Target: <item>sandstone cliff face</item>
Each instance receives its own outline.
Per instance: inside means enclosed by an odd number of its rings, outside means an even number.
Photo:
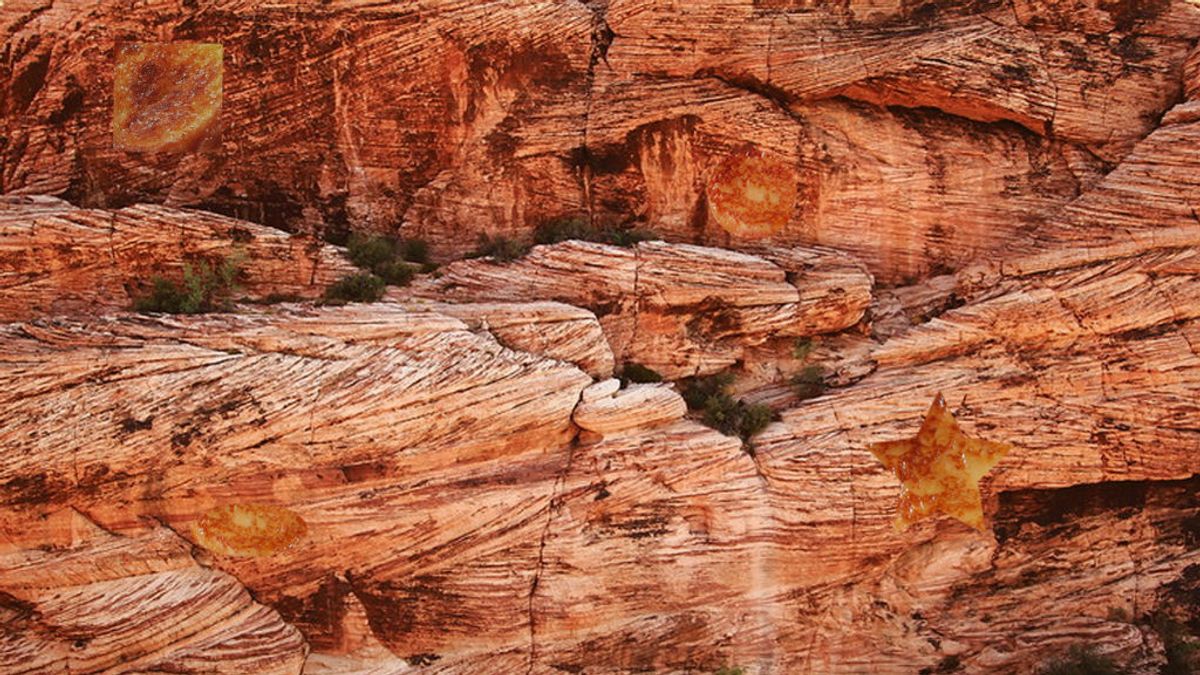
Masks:
[[[799,0],[424,3],[140,3],[124,6],[9,0],[2,11],[0,227],[0,647],[0,670],[19,672],[541,673],[708,672],[739,665],[751,673],[1032,672],[1073,645],[1085,644],[1140,673],[1157,673],[1169,658],[1164,616],[1200,636],[1200,153],[1200,9],[1187,2],[803,2]],[[537,247],[517,261],[459,260],[372,305],[240,305],[234,312],[186,318],[125,312],[140,280],[201,256],[246,252],[246,294],[314,297],[351,267],[339,250],[305,234],[357,228],[425,236],[444,259],[470,248],[477,231],[523,236],[544,220],[566,214],[648,226],[668,238],[625,248],[576,241]],[[108,141],[109,58],[118,39],[219,40],[227,53],[223,146],[212,155],[140,157],[114,151]],[[898,483],[866,450],[869,443],[911,435],[938,390],[969,433],[1017,446],[984,482],[991,529],[981,534],[944,518],[893,531]],[[704,186],[715,162],[748,141],[791,160],[801,176],[801,198],[786,229],[772,241],[737,241],[706,221]],[[749,445],[699,424],[672,383],[624,385],[612,376],[634,361],[674,379],[732,368],[740,395],[772,405],[779,417]],[[191,528],[212,506],[260,502],[293,510],[309,527],[303,542],[271,557],[240,559],[204,551]],[[830,391],[809,401],[790,392],[785,379],[804,364],[822,365]]]
[[[416,296],[471,301],[537,299],[556,300],[591,309],[597,316],[618,361],[644,364],[670,378],[718,372],[741,360],[746,350],[774,338],[800,337],[836,331],[857,324],[869,304],[872,279],[860,263],[835,251],[815,249],[765,249],[753,255],[717,249],[647,241],[628,249],[599,244],[568,242],[537,248],[513,265],[498,265],[488,260],[468,260],[450,264],[437,278],[418,282],[411,291]]]
[[[15,321],[47,314],[75,313],[96,308],[128,309],[136,298],[149,293],[155,275],[179,280],[182,265],[231,259],[240,260],[241,270],[237,280],[242,298],[261,299],[274,295],[311,299],[320,295],[331,282],[355,269],[330,246],[311,238],[293,237],[272,228],[202,212],[141,205],[113,211],[78,209],[63,201],[41,197],[9,197],[0,202],[0,321]]]
[[[42,540],[43,548],[0,554],[0,569],[5,570],[4,593],[0,597],[0,613],[6,629],[0,645],[0,666],[8,673],[127,671],[152,672],[200,672],[222,670],[230,672],[295,673],[303,666],[306,649],[301,633],[281,620],[277,613],[253,601],[236,578],[198,565],[189,555],[188,544],[163,527],[128,537],[109,534],[70,507],[47,516],[54,524],[54,537]]]
[[[1200,29],[1199,9],[1185,0],[1046,2],[1035,0],[935,3],[896,1],[709,0],[685,5],[642,0],[384,4],[346,0],[270,3],[224,0],[199,7],[167,0],[120,5],[10,0],[0,19],[7,47],[0,71],[6,138],[1,189],[10,193],[59,195],[84,206],[121,206],[145,200],[203,207],[289,230],[374,229],[426,237],[444,257],[469,250],[478,232],[522,235],[547,219],[574,214],[602,223],[635,221],[677,240],[742,246],[706,219],[704,183],[725,155],[750,142],[795,163],[802,186],[795,213],[776,243],[826,244],[858,254],[884,282],[956,269],[978,255],[1001,250],[1113,168],[1180,97],[1180,72]],[[224,144],[211,153],[186,157],[130,155],[113,149],[109,129],[114,45],[127,40],[202,40],[225,45]]]

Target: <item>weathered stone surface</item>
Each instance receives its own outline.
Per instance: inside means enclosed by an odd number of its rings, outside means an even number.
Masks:
[[[308,523],[307,539],[269,558],[251,559],[205,554],[205,563],[232,574],[302,631],[317,650],[334,643],[342,613],[327,603],[352,591],[363,605],[379,642],[402,657],[487,655],[526,638],[530,587],[549,501],[574,431],[570,416],[590,377],[571,366],[510,350],[449,316],[382,305],[358,305],[335,310],[288,309],[262,313],[172,319],[123,316],[89,322],[58,320],[4,326],[6,349],[0,371],[3,399],[0,527],[7,542],[36,546],[45,534],[26,525],[67,500],[109,529],[127,531],[149,514],[187,537],[191,522],[216,504],[263,503],[285,506]],[[463,618],[457,629],[444,620],[451,613]]]
[[[574,412],[573,420],[581,428],[607,437],[627,430],[649,428],[682,418],[688,411],[681,396],[668,385],[658,384],[634,384],[607,397],[601,395],[591,396],[585,393],[584,398]],[[602,383],[592,386],[603,390],[608,386]]]
[[[1161,603],[1162,589],[1186,582],[1197,552],[1193,535],[1170,535],[1200,506],[1195,493],[1197,394],[1200,390],[1199,326],[1189,308],[1200,280],[1192,249],[1200,224],[1190,212],[1197,157],[1175,141],[1195,133],[1196,123],[1163,128],[1138,146],[1127,162],[1059,216],[1046,239],[998,263],[982,263],[959,277],[967,304],[899,334],[868,354],[879,367],[862,381],[783,413],[783,420],[755,439],[758,463],[778,503],[798,507],[774,512],[810,584],[822,589],[806,597],[805,611],[822,618],[794,638],[813,640],[811,655],[797,656],[791,667],[843,672],[899,669],[927,653],[931,667],[937,663],[926,636],[952,640],[953,653],[968,667],[1026,669],[1084,635],[1112,639],[1101,648],[1127,660],[1155,663],[1162,653],[1147,629],[1103,616],[1124,594],[1110,589],[1145,584],[1155,591],[1136,591],[1131,617],[1150,611]],[[900,536],[889,525],[898,486],[877,461],[860,450],[867,443],[899,436],[918,422],[931,392],[943,391],[969,431],[1017,446],[990,477],[997,543],[963,535],[961,547],[938,562],[897,565],[924,546],[935,552],[958,526],[926,525],[924,534]],[[921,568],[937,582],[949,595],[914,590],[903,577]],[[1109,512],[1091,521],[1073,509],[1078,494],[1089,494]],[[1032,489],[1041,515],[1006,512],[1015,497]],[[1140,226],[1119,205],[1134,194],[1143,196]],[[860,586],[864,568],[879,564],[878,585]],[[881,641],[878,630],[895,631],[887,653],[870,648]],[[1131,504],[1140,520],[1126,524],[1117,512]],[[1051,551],[1066,558],[1041,563],[1033,551]],[[1074,593],[1072,587],[1096,588],[1102,578],[1106,592]],[[957,629],[940,631],[945,616],[956,616]],[[986,636],[998,629],[1006,638],[999,645]],[[822,490],[822,505],[801,506]],[[839,470],[847,479],[832,484],[828,476]],[[822,542],[806,552],[801,540]]]
[[[613,374],[614,359],[596,316],[588,310],[566,304],[553,302],[530,302],[526,303],[401,303],[411,307],[423,307],[464,321],[470,328],[487,331],[503,344],[513,349],[573,363],[593,377],[606,378]],[[393,296],[404,296],[403,292],[393,291]]]
[[[72,508],[49,514],[39,547],[25,548],[0,542],[0,625],[4,628],[0,643],[0,668],[9,673],[130,671],[188,673],[218,672],[301,673],[308,647],[300,633],[282,620],[277,612],[255,602],[234,577],[200,566],[190,557],[187,543],[161,526],[128,537],[106,533]]]
[[[1166,658],[1153,618],[1199,616],[1200,364],[1197,50],[1200,9],[1188,0],[937,3],[773,0],[421,3],[142,3],[133,8],[6,0],[0,78],[4,193],[67,195],[88,210],[37,197],[12,201],[29,217],[68,225],[76,213],[132,213],[130,258],[179,262],[178,246],[137,252],[163,207],[118,208],[141,200],[205,206],[291,228],[399,230],[429,238],[439,258],[470,248],[478,231],[518,235],[559,214],[655,228],[672,241],[724,244],[741,253],[659,242],[628,249],[573,243],[539,248],[512,265],[462,261],[383,304],[320,310],[300,305],[191,319],[131,317],[84,299],[33,309],[0,332],[0,560],[19,561],[0,583],[1,663],[108,665],[112,654],[142,654],[164,636],[138,623],[123,590],[195,575],[223,590],[203,619],[237,607],[247,619],[139,668],[268,670],[276,655],[291,665],[309,644],[308,672],[708,672],[734,665],[756,674],[939,671],[1034,672],[1049,658],[1085,641],[1138,673],[1155,673]],[[142,37],[151,24],[156,36],[221,41],[227,50],[227,128],[221,153],[171,164],[119,155],[107,142],[106,59],[116,39]],[[866,450],[871,442],[909,435],[939,389],[968,433],[1017,446],[985,482],[988,534],[938,519],[897,534],[890,525],[898,484]],[[710,167],[748,142],[793,162],[803,182],[793,219],[775,241],[720,238],[702,215]],[[733,366],[748,374],[734,392],[781,409],[781,419],[747,445],[685,419],[669,388],[592,381],[635,359],[675,377]],[[235,501],[294,509],[310,527],[305,542],[271,558],[237,559],[195,550],[196,565],[153,519],[181,534],[207,509]],[[90,542],[87,521],[56,516],[68,503],[127,542],[171,541],[114,556]],[[801,402],[785,379],[805,364],[825,367],[831,391]],[[86,647],[51,640],[29,622],[69,620],[101,606],[96,623],[74,624]],[[288,266],[257,259],[263,282],[297,283]],[[792,358],[794,337],[822,332],[806,359]],[[170,210],[176,230],[211,218]],[[19,593],[43,593],[36,619]],[[67,261],[48,249],[48,270]]]
[[[793,162],[801,182],[795,213],[774,243],[831,245],[856,252],[883,281],[894,282],[958,268],[978,255],[1000,251],[1039,223],[1038,215],[1070,200],[1113,167],[1177,99],[1186,59],[1200,33],[1200,8],[1188,0],[1052,2],[1041,0],[929,3],[871,0],[816,4],[799,0],[706,0],[684,6],[647,0],[614,0],[602,3],[433,0],[412,6],[353,1],[256,3],[227,0],[202,5],[156,0],[118,9],[77,3],[10,0],[0,23],[6,46],[0,72],[6,142],[0,191],[63,195],[84,206],[123,206],[140,200],[204,207],[286,229],[401,231],[430,240],[439,258],[464,253],[481,233],[523,235],[554,217],[580,215],[602,224],[637,222],[678,241],[742,246],[706,220],[704,185],[726,155],[751,143]],[[154,38],[219,42],[225,55],[222,147],[187,157],[146,157],[119,152],[111,143],[112,59],[118,41]]]
[[[646,241],[630,249],[575,241],[538,247],[520,260],[502,265],[487,259],[456,262],[445,267],[438,278],[418,281],[409,292],[417,296],[445,300],[510,302],[533,298],[558,301],[585,307],[596,312],[618,362],[638,362],[671,378],[719,371],[738,361],[746,348],[775,337],[807,335],[835,331],[857,323],[869,302],[872,279],[863,267],[846,256],[827,249],[767,250],[756,255],[689,245]]]
[[[348,218],[367,229],[391,231],[406,219],[416,222],[437,246],[474,241],[456,234],[459,224],[474,233],[483,222],[496,231],[514,231],[579,204],[579,188],[566,150],[582,143],[595,14],[580,3],[509,1],[479,4],[445,0],[417,5],[392,5],[343,0],[328,3],[225,0],[202,7],[164,0],[123,7],[11,0],[0,19],[8,55],[0,75],[4,93],[3,118],[13,137],[4,150],[2,191],[64,195],[87,206],[121,206],[153,197],[171,205],[198,205],[277,227],[346,229]],[[143,156],[115,150],[110,133],[114,46],[119,42],[153,35],[158,40],[216,42],[225,48],[221,146],[200,154]],[[571,102],[556,133],[527,142],[518,141],[522,126],[544,115],[548,102]]]
[[[131,308],[135,298],[150,291],[155,274],[181,279],[183,263],[212,262],[238,256],[244,266],[238,281],[245,296],[259,299],[274,294],[313,298],[319,296],[337,277],[355,270],[335,248],[311,238],[295,236],[274,229],[205,212],[141,205],[115,210],[77,209],[62,201],[43,198],[7,197],[0,199],[0,321],[23,320],[39,316]]]

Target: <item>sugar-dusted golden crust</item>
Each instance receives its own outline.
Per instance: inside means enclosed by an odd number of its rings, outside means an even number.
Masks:
[[[139,152],[188,152],[199,148],[217,131],[222,99],[223,75],[223,48],[220,44],[180,43],[130,43],[118,46],[114,81],[113,138],[117,149]]]
[[[797,175],[791,166],[756,149],[748,148],[734,153],[727,157],[717,169],[707,187],[708,215],[725,231],[736,236],[759,238],[771,236],[784,228],[791,217],[798,196]]]
[[[895,524],[901,532],[915,522],[938,512],[951,516],[978,530],[986,529],[978,481],[1010,451],[1011,445],[971,438],[963,433],[956,420],[947,409],[944,397],[939,393],[932,404],[916,437],[912,439],[877,443],[870,446],[870,450],[886,468],[894,472],[902,483]]]
[[[257,504],[230,504],[216,507],[206,512],[193,526],[193,533],[197,542],[206,549],[222,555],[245,557],[267,556],[278,552],[296,543],[307,534],[307,524],[299,515],[281,507]]]

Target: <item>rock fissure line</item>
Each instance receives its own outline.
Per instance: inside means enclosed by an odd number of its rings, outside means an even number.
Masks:
[[[539,539],[538,556],[533,577],[531,581],[528,596],[529,656],[527,675],[531,675],[536,664],[537,653],[536,630],[536,621],[534,603],[545,563],[544,553],[552,522],[561,507],[562,491],[573,464],[574,455],[578,444],[578,433],[569,441],[567,457],[562,470],[555,481],[547,508],[547,516]]]

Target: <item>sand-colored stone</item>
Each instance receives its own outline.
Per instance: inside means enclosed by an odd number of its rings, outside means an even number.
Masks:
[[[586,242],[572,241],[537,247],[515,262],[501,263],[488,259],[458,261],[444,267],[436,278],[422,279],[400,294],[445,301],[474,302],[516,302],[533,299],[562,302],[590,309],[597,317],[618,362],[637,362],[671,378],[721,371],[739,360],[746,348],[777,337],[810,335],[836,331],[857,323],[869,303],[873,279],[863,266],[848,256],[828,249],[761,249],[752,254],[684,244],[644,242],[628,248]]]
[[[415,5],[336,0],[328,3],[221,0],[200,5],[154,0],[128,8],[12,0],[0,21],[9,55],[3,70],[4,193],[67,195],[86,207],[146,200],[205,207],[286,229],[398,231],[430,240],[439,259],[465,253],[482,232],[526,237],[543,221],[577,215],[604,225],[634,221],[675,241],[744,246],[707,217],[704,188],[726,155],[748,145],[782,156],[799,176],[796,209],[773,243],[830,245],[853,252],[889,284],[957,269],[979,255],[999,252],[1042,222],[1041,214],[1070,201],[1119,162],[1177,100],[1184,65],[1200,32],[1200,7],[1189,0],[1055,2],[1048,0],[924,3],[879,0],[815,3],[798,0],[708,0],[686,4],[633,0],[587,3],[436,0]],[[114,148],[110,131],[114,49],[134,35],[181,41],[215,41],[224,47],[225,90],[221,147],[194,157],[138,157]]]
[[[181,281],[184,263],[208,262],[214,265],[225,259],[240,259],[243,271],[238,280],[239,298],[264,299],[274,294],[315,299],[338,277],[357,270],[333,247],[308,237],[292,236],[278,230],[209,213],[142,204],[117,210],[75,208],[65,202],[43,198],[0,197],[0,321],[18,321],[40,316],[132,308],[136,298],[149,293],[155,274]]]

